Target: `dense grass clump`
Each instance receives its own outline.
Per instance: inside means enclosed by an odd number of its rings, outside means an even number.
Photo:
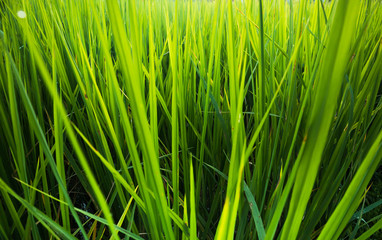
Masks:
[[[0,239],[226,239],[320,239],[364,239],[381,237],[382,220],[380,196],[382,147],[382,4],[376,0],[291,1],[277,0],[211,1],[121,0],[0,0]]]

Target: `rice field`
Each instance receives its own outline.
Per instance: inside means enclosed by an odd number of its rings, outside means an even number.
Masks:
[[[260,240],[333,239],[382,239],[382,86],[382,3],[378,0],[304,0],[296,1],[274,0],[212,1],[196,0],[0,0],[0,239],[251,239]]]

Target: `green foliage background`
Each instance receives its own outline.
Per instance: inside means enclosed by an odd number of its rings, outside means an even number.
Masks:
[[[106,0],[0,0],[0,239],[130,239],[365,239],[381,237],[382,219],[381,206],[382,112],[382,4],[376,0],[299,1],[269,0],[222,1]],[[20,10],[26,12],[26,18],[17,17]]]

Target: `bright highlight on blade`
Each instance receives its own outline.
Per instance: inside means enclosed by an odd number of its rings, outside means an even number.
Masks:
[[[22,19],[26,18],[26,13],[23,11],[21,10],[17,12],[17,16]]]

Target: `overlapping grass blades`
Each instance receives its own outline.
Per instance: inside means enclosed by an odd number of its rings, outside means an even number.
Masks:
[[[291,1],[277,0],[212,1],[58,0],[0,0],[0,239],[74,239],[129,239],[364,239],[381,237],[380,201],[369,197],[369,191],[378,192],[371,183],[376,171],[381,171],[382,117],[381,82],[382,78],[382,4],[376,0]],[[26,18],[20,18],[19,10],[26,13]]]

